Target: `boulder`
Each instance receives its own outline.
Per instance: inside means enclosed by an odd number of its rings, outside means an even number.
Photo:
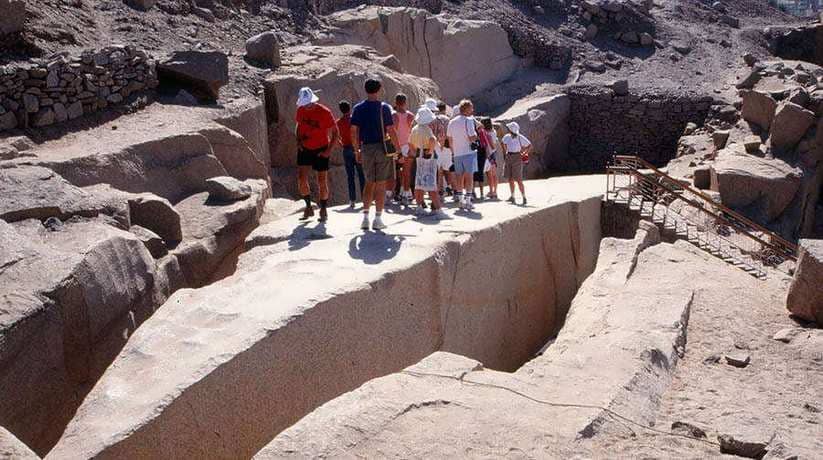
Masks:
[[[710,189],[711,185],[711,169],[708,167],[699,167],[694,170],[693,183],[695,188],[703,190]]]
[[[744,62],[747,66],[752,67],[759,61],[757,57],[750,53],[745,53],[743,57]]]
[[[233,271],[232,257],[236,257],[249,233],[256,228],[263,211],[266,201],[269,197],[267,185],[263,180],[249,180],[242,182],[244,187],[250,188],[252,192],[248,198],[234,201],[214,201],[207,192],[197,193],[176,204],[175,209],[180,213],[183,232],[183,241],[170,251],[177,259],[184,277],[186,286],[199,287],[227,275]]]
[[[529,178],[537,178],[543,176],[550,169],[561,169],[569,162],[569,132],[568,119],[571,108],[571,98],[566,95],[555,95],[542,97],[528,96],[515,102],[507,111],[495,118],[495,122],[505,124],[513,121],[519,123],[522,133],[532,141],[533,151],[530,163],[524,168],[524,174]]]
[[[747,121],[756,125],[765,131],[768,131],[774,118],[775,112],[777,108],[777,102],[767,93],[761,91],[751,90],[741,91],[742,99],[742,118]]]
[[[689,54],[692,50],[691,45],[685,42],[677,41],[675,41],[671,43],[672,48],[679,53],[683,55]]]
[[[213,101],[218,99],[219,89],[229,82],[228,61],[227,57],[224,53],[217,51],[175,51],[167,58],[156,65],[158,79],[162,82],[165,81],[191,88],[191,92],[203,99]]]
[[[646,32],[644,32],[640,34],[640,42],[642,46],[647,46],[647,47],[655,45],[654,44],[654,37],[650,34]]]
[[[296,99],[298,91],[302,86],[310,86],[319,93],[322,103],[334,109],[339,100],[359,101],[365,99],[364,83],[368,77],[375,76],[381,79],[387,100],[400,91],[409,97],[409,107],[418,107],[429,97],[440,98],[439,88],[432,80],[405,73],[400,73],[386,67],[378,66],[368,58],[353,56],[356,51],[364,51],[365,47],[345,45],[320,47],[312,46],[293,47],[280,68],[263,82],[269,123],[268,137],[272,168],[292,167],[297,165],[295,132]]]
[[[0,11],[2,11],[2,15],[0,15],[0,36],[20,32],[23,30],[26,16],[25,0],[0,0]]]
[[[35,454],[31,449],[19,440],[11,433],[4,428],[0,426],[0,458],[11,460],[40,460],[40,457]]]
[[[793,200],[800,186],[801,171],[778,159],[766,159],[746,154],[730,154],[729,150],[734,147],[734,144],[720,153],[711,170],[711,189],[720,193],[722,203],[732,208],[748,211],[749,216],[764,223],[770,222],[780,216]]]
[[[274,68],[280,66],[281,62],[279,40],[275,32],[271,31],[267,31],[249,38],[245,43],[246,57],[251,60],[267,63]]]
[[[717,130],[712,133],[712,139],[714,146],[716,150],[720,150],[724,148],[730,136],[730,130]]]
[[[629,85],[628,80],[623,79],[621,80],[617,80],[612,83],[611,87],[615,95],[620,96],[625,96],[629,94]]]
[[[13,129],[17,126],[17,119],[14,113],[10,112],[5,112],[7,113],[0,114],[0,131],[3,131]]]
[[[332,14],[326,18],[336,28],[329,44],[351,44],[373,47],[379,54],[396,56],[405,72],[415,75],[428,77],[438,83],[443,98],[452,104],[461,98],[479,94],[514,75],[521,67],[522,60],[514,54],[506,32],[496,21],[469,20],[443,15],[434,15],[425,10],[410,8],[367,6]],[[484,60],[475,58],[484,55]]]
[[[168,249],[164,241],[160,236],[148,229],[138,225],[134,225],[128,229],[133,234],[141,241],[155,259],[158,259],[164,256],[168,253]]]
[[[128,215],[125,205],[125,196],[109,189],[97,189],[98,193],[72,185],[52,170],[35,166],[22,166],[0,168],[0,194],[3,198],[0,202],[0,219],[10,222],[32,219],[44,220],[50,217],[55,217],[65,220],[73,216],[93,217],[102,214],[115,216],[121,222],[128,222]]]
[[[252,190],[251,186],[240,181],[240,180],[227,176],[209,178],[206,181],[206,188],[209,194],[209,199],[218,202],[228,202],[246,199],[251,196]]]
[[[389,55],[379,60],[380,65],[387,67],[397,72],[403,72],[402,64],[397,57],[393,55]]]
[[[816,118],[814,112],[805,109],[801,106],[787,101],[780,104],[777,109],[770,129],[771,135],[771,146],[778,153],[786,152],[792,150],[814,123]]]
[[[677,150],[677,158],[686,155],[697,155],[701,158],[706,155],[714,152],[714,145],[711,137],[704,133],[682,136],[678,141]]]
[[[755,70],[752,70],[742,78],[735,88],[742,89],[751,89],[760,81],[762,77],[759,71]]]
[[[167,243],[173,245],[182,240],[181,217],[168,200],[152,194],[147,193],[128,199],[130,213],[130,217],[132,225],[138,225],[150,230],[160,236]]]
[[[598,32],[598,27],[594,24],[589,24],[586,29],[585,33],[584,34],[585,39],[590,41],[591,40],[595,38]]]
[[[823,326],[823,285],[821,281],[823,277],[823,240],[802,239],[799,243],[799,259],[789,291],[786,304],[788,310],[794,315],[808,321],[814,321],[819,325]]]
[[[762,142],[759,136],[754,135],[750,135],[745,138],[743,142],[744,146],[746,152],[752,154],[761,153],[760,149]]]
[[[758,459],[762,458],[767,452],[767,448],[769,439],[747,439],[728,434],[720,434],[718,438],[721,453],[733,455],[746,458]]]

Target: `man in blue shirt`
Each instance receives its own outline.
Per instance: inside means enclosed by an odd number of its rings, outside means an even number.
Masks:
[[[368,79],[365,84],[367,99],[357,104],[352,111],[351,124],[352,141],[357,161],[362,164],[366,179],[366,185],[363,192],[364,214],[361,229],[369,230],[369,210],[373,199],[375,203],[376,214],[371,227],[375,230],[385,230],[386,226],[382,221],[382,212],[384,208],[386,183],[395,178],[394,156],[387,153],[384,142],[387,134],[396,147],[397,144],[396,133],[391,114],[391,107],[380,99],[382,88],[381,82],[374,79]]]

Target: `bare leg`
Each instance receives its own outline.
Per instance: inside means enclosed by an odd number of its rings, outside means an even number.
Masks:
[[[441,208],[442,206],[440,201],[440,197],[438,192],[429,192],[429,196],[431,201],[432,201],[432,210],[434,211]],[[422,192],[420,193],[421,197],[421,202],[422,200]]]
[[[368,213],[372,202],[374,198],[375,182],[367,182],[362,193],[364,213]]]
[[[311,166],[298,166],[298,190],[302,198],[311,193],[308,179],[310,174]]]
[[[382,214],[384,208],[385,200],[386,181],[381,181],[374,184],[376,214]]]
[[[522,197],[525,197],[524,184],[522,180],[520,181],[518,181],[518,186]]]
[[[329,196],[328,177],[328,171],[318,171],[317,174],[317,178],[319,191],[318,192],[320,200],[328,200]]]

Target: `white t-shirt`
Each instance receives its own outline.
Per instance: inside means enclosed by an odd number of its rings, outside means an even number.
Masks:
[[[507,151],[509,153],[518,153],[527,147],[531,146],[531,143],[524,135],[520,134],[514,136],[510,133],[503,136],[502,143],[506,145]]]
[[[450,147],[455,157],[467,155],[474,153],[471,149],[471,143],[470,136],[477,136],[476,125],[474,117],[467,117],[460,115],[450,120],[447,130],[447,136],[450,137],[453,144]]]

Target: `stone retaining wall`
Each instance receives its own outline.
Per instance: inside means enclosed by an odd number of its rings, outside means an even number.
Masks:
[[[89,51],[73,57],[63,55],[27,66],[0,66],[0,132],[15,128],[43,127],[71,120],[104,109],[109,106],[123,103],[134,93],[155,88],[158,84],[155,69],[155,62],[144,52],[129,46],[114,46],[95,51]]]
[[[614,153],[637,155],[655,164],[662,165],[675,156],[678,139],[682,134],[687,123],[692,122],[701,125],[707,117],[713,101],[713,97],[687,93],[656,93],[617,95],[610,87],[574,86],[566,90],[571,100],[571,105],[569,125],[571,142],[568,169],[587,170],[601,170]]]

